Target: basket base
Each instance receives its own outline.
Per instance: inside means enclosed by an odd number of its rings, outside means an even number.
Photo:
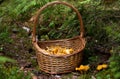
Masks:
[[[65,57],[54,58],[52,59],[51,57],[47,57],[47,60],[45,56],[44,58],[43,55],[41,58],[41,56],[37,54],[38,65],[39,65],[40,70],[46,73],[53,74],[59,74],[68,73],[74,71],[76,67],[77,67],[81,64],[82,58],[82,54],[84,53],[80,52],[81,53],[78,53],[74,55],[64,58]]]

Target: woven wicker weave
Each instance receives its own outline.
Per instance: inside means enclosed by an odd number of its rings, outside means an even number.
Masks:
[[[79,12],[75,7],[68,3],[60,1],[52,1],[54,2],[50,2],[45,5],[39,9],[37,14],[34,19],[34,24],[33,31],[32,35],[33,45],[36,51],[37,59],[39,66],[41,70],[47,73],[54,74],[58,74],[70,72],[76,69],[74,68],[78,66],[79,66],[81,62],[82,58],[82,52],[85,47],[85,44],[86,42],[83,36],[84,34],[84,30],[83,25],[82,18]],[[48,41],[37,41],[36,36],[36,28],[38,20],[38,18],[42,11],[49,6],[51,6],[55,4],[62,4],[67,6],[71,8],[75,11],[78,16],[78,17],[80,24],[80,35],[69,39],[54,40]],[[46,54],[46,51],[42,50],[47,48],[45,47],[52,46],[57,46],[55,45],[63,47],[71,48],[75,50],[74,53],[66,55],[59,56]]]

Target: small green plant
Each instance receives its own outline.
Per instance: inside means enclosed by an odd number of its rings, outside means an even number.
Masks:
[[[99,72],[96,74],[96,79],[115,79],[113,78],[112,77],[112,72],[111,74],[110,70],[103,70]]]
[[[31,79],[30,73],[25,74],[24,72],[19,70],[18,67],[7,68],[3,65],[0,65],[0,79]]]
[[[5,25],[1,25],[0,23],[1,26],[0,27],[1,27],[0,32],[0,45],[7,43],[11,43],[12,41],[11,37],[10,39],[9,26]]]
[[[14,62],[16,61],[9,58],[1,56],[0,57],[0,63],[10,62]]]
[[[120,42],[120,28],[118,24],[112,22],[111,25],[105,27],[106,33],[108,34],[109,42],[116,43],[116,44]]]
[[[76,79],[91,79],[91,75],[86,73],[82,74]]]
[[[15,21],[15,20],[19,20],[24,21],[32,16],[36,10],[37,9],[39,8],[48,2],[53,1],[51,0],[31,0],[33,1],[25,0],[7,0],[9,1],[4,1],[2,4],[4,5],[2,6],[0,12],[3,14],[0,14],[0,16],[5,16],[3,15],[8,16],[11,18],[11,19]]]
[[[113,53],[111,58],[110,59],[110,69],[113,74],[113,77],[116,79],[120,79],[120,74],[119,76],[120,72],[120,66],[119,68],[120,64],[120,61],[119,63],[120,59],[120,46],[117,47],[112,50],[115,50],[111,53]]]
[[[6,63],[7,65],[7,62],[11,62],[12,63],[16,61],[12,59],[6,57],[0,56],[0,79],[31,79],[30,73],[25,74],[22,70],[21,72],[18,67],[6,67],[4,64]]]

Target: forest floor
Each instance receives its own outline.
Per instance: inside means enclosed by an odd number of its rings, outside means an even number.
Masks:
[[[30,72],[32,77],[32,79],[98,79],[96,74],[100,72],[96,70],[96,68],[99,64],[103,64],[104,63],[108,64],[108,68],[105,70],[109,69],[109,65],[110,61],[109,58],[110,58],[112,54],[111,52],[112,48],[110,47],[115,46],[114,43],[110,44],[106,44],[106,42],[104,41],[100,41],[100,42],[93,37],[91,36],[93,35],[85,37],[87,42],[86,45],[85,49],[83,52],[83,59],[81,63],[81,64],[90,66],[90,70],[88,72],[82,73],[79,71],[73,71],[69,73],[63,74],[58,74],[52,75],[44,72],[40,70],[37,60],[36,52],[33,47],[31,33],[31,29],[29,32],[27,31],[33,27],[28,27],[24,25],[25,23],[13,21],[11,21],[10,18],[5,18],[5,22],[2,23],[2,18],[3,20],[4,22],[4,17],[0,17],[0,22],[2,26],[0,26],[0,33],[3,33],[1,32],[2,27],[6,26],[7,27],[9,32],[8,31],[10,37],[7,38],[6,36],[7,36],[6,32],[2,34],[6,34],[1,38],[6,38],[5,41],[1,42],[2,40],[0,39],[0,56],[3,56],[16,60],[16,63],[5,63],[6,68],[18,67],[20,71],[24,71],[25,74]],[[90,13],[89,14],[89,8],[87,14],[87,9],[84,10],[86,10],[84,15],[92,14],[91,15],[90,17],[88,15],[87,19],[91,18],[91,17],[98,18],[98,20],[96,20],[96,22],[100,23],[95,26],[99,25],[105,24],[107,28],[113,22],[112,21],[111,19],[115,20],[116,24],[117,22],[119,26],[120,24],[120,20],[119,22],[120,17],[119,15],[119,11],[116,7],[112,12],[108,7],[108,12],[107,10],[107,8],[105,12],[104,10],[97,12],[96,13],[97,16],[95,16],[94,11]],[[89,21],[91,21],[90,23],[86,23],[86,24],[90,24],[88,28],[87,26],[88,32],[89,30],[92,35],[92,32],[96,35],[94,36],[100,37],[99,34],[99,29],[102,34],[101,27],[97,27],[97,31],[95,31],[96,32],[98,31],[97,35],[96,33],[94,33],[94,31],[95,30],[88,29],[92,26],[92,19]],[[108,26],[103,21],[104,19],[106,23],[107,21],[107,20],[111,22],[110,24],[108,22]],[[100,79],[101,79],[107,74],[106,73],[105,71],[102,75],[103,77],[99,78]],[[114,31],[113,34],[119,33],[115,31],[117,30],[113,29],[115,30],[111,30],[111,32]],[[107,12],[109,13],[109,11],[114,14],[106,14]],[[82,18],[84,18],[86,22],[87,21],[86,16]],[[107,35],[103,35],[104,33],[100,36],[105,36]],[[4,5],[0,5],[0,7],[2,6]],[[93,19],[93,23],[95,22]],[[90,11],[92,10],[91,8]],[[106,77],[104,78],[105,79],[106,79]],[[113,78],[108,78],[111,79]],[[114,17],[115,15],[115,19]],[[9,23],[9,19],[10,21]],[[111,26],[110,28],[112,28]],[[112,35],[112,33],[110,34]],[[105,37],[101,37],[103,38]],[[110,39],[112,39],[111,37]],[[107,72],[109,72],[108,70]],[[84,14],[84,11],[83,12]],[[6,14],[7,16],[7,13]],[[8,39],[9,38],[11,39]]]
[[[81,76],[80,72],[73,71],[73,72],[65,74],[55,75],[48,74],[41,71],[40,71],[39,67],[37,63],[37,58],[35,53],[35,49],[34,51],[33,46],[31,40],[31,35],[29,35],[29,34],[25,29],[24,31],[23,26],[19,25],[15,25],[17,26],[12,26],[12,28],[10,30],[10,37],[12,40],[12,42],[11,43],[7,43],[3,45],[3,52],[1,52],[2,55],[7,56],[13,59],[17,60],[16,66],[17,65],[20,69],[21,70],[25,71],[23,72],[27,72],[30,71],[33,75],[34,73],[33,78],[34,79],[81,79],[81,77],[79,76]],[[98,56],[99,56],[99,58],[97,62],[100,63],[108,62],[108,60],[110,56],[110,54],[106,53],[105,53],[105,49],[104,48],[96,49],[97,48],[100,46],[95,46],[97,47],[92,47],[96,50],[95,55]],[[94,77],[95,76],[91,75],[91,78],[94,79]],[[92,63],[92,65],[97,65],[94,63],[96,62]],[[97,73],[94,71],[92,71],[92,73]],[[85,60],[87,59],[83,59],[83,63]],[[101,52],[101,50],[104,50],[104,51]]]

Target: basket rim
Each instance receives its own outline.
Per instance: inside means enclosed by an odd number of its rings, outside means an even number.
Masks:
[[[79,36],[76,36],[77,37],[69,38],[70,39],[50,40],[50,41],[42,41],[42,42],[46,42],[47,43],[47,42],[58,42],[58,41],[67,41],[72,39],[77,39],[78,38],[81,39],[82,42],[82,45],[83,45],[82,48],[71,54],[66,54],[66,55],[52,55],[52,54],[47,54],[47,52],[45,50],[39,47],[38,42],[35,41],[33,41],[33,44],[36,50],[37,49],[39,51],[39,53],[37,52],[38,55],[40,52],[42,52],[42,54],[47,55],[47,56],[51,56],[51,57],[62,57],[62,58],[66,58],[75,54],[80,53],[81,51],[83,51],[84,48],[85,48],[85,44],[86,44],[85,38]],[[80,51],[78,52],[78,51]],[[40,41],[41,42],[41,41]]]
[[[85,39],[85,38],[80,36],[76,36],[74,37],[62,39],[51,40],[39,41],[40,42],[53,42],[64,41],[62,40],[67,41],[74,39],[79,39],[77,38],[81,39]],[[38,40],[37,41],[38,43]]]

